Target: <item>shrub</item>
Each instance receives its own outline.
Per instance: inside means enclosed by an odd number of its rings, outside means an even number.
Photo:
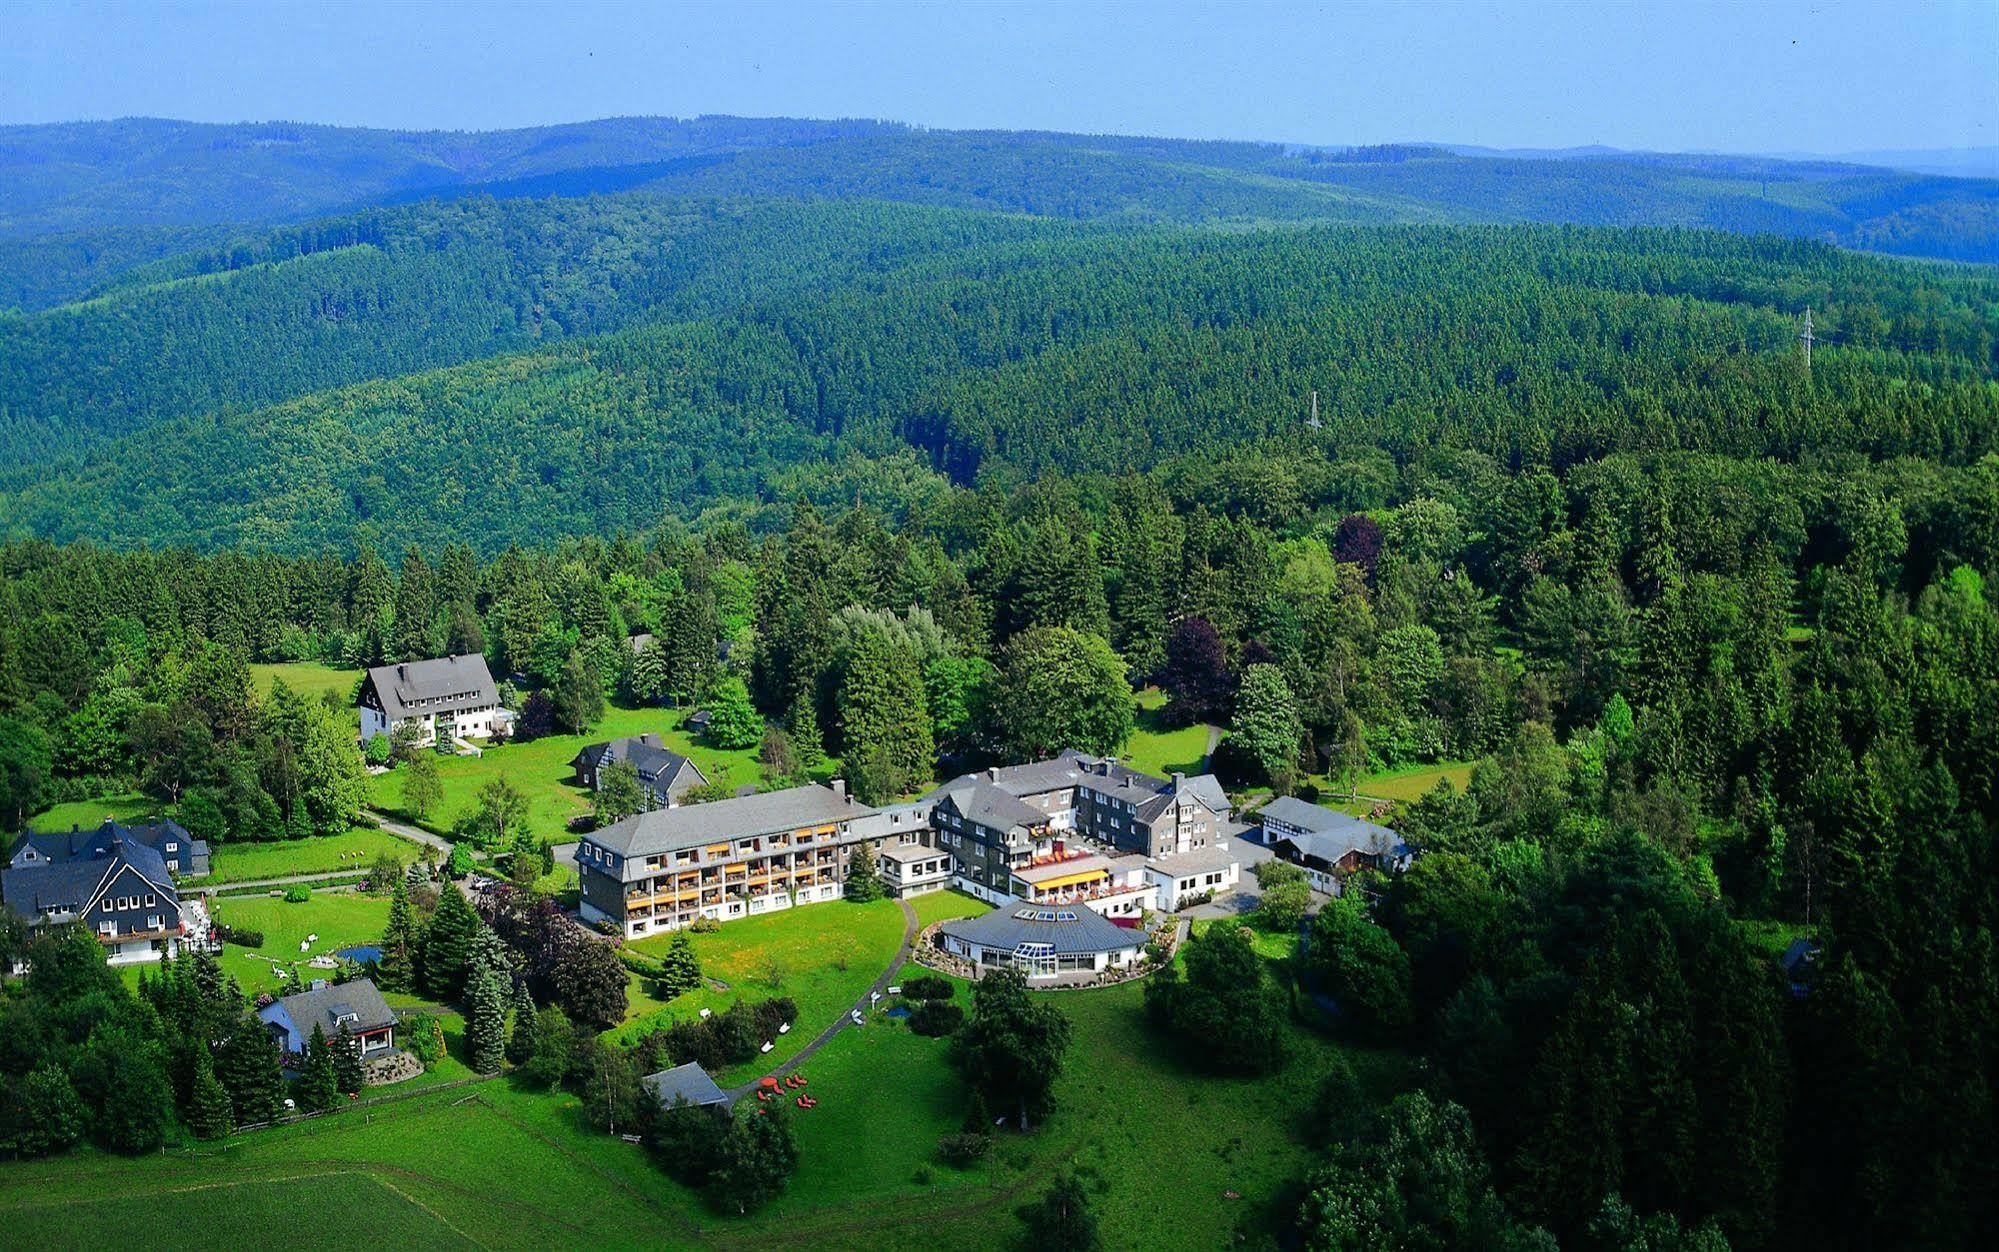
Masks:
[[[775,1038],[780,1026],[796,1020],[796,1003],[783,996],[753,1003],[739,1002],[713,1017],[677,1022],[662,1032],[665,1052],[679,1062],[693,1061],[712,1071],[748,1061],[757,1055],[762,1042]]]
[[[920,1035],[931,1037],[944,1037],[955,1033],[964,1021],[964,1011],[960,1006],[939,1000],[927,1000],[918,1005],[907,1020],[910,1028]]]
[[[946,1162],[956,1168],[965,1169],[982,1159],[992,1145],[989,1134],[966,1132],[944,1136],[939,1142],[939,1152]]]
[[[309,887],[304,884],[293,884],[284,889],[283,898],[286,903],[305,903],[310,900],[311,892]]]
[[[955,985],[943,977],[925,974],[909,979],[902,984],[902,994],[909,1000],[951,1000],[955,993]]]
[[[435,1016],[425,1014],[418,1017],[404,1032],[405,1048],[428,1070],[445,1055],[446,1048],[442,1025]]]
[[[223,942],[251,948],[261,948],[265,941],[264,932],[248,927],[237,927],[218,922],[213,927],[216,937]]]
[[[370,737],[366,742],[363,749],[364,760],[368,765],[377,767],[389,765],[392,754],[392,746],[388,735],[378,733]]]

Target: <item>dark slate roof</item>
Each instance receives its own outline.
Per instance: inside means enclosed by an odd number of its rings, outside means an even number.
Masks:
[[[177,905],[178,897],[161,854],[142,842],[129,842],[113,837],[101,844],[84,846],[77,855],[58,861],[44,861],[0,872],[0,895],[10,907],[29,919],[44,913],[76,913],[91,903],[104,883],[128,865],[156,888],[167,903]]]
[[[691,775],[688,780],[693,785],[705,784],[706,778],[687,757],[662,747],[657,734],[646,733],[642,735],[587,745],[571,761],[572,766],[578,768],[599,769],[608,764],[619,762],[629,763],[641,776],[672,786],[685,774]]]
[[[143,825],[125,825],[109,819],[90,831],[75,827],[68,831],[43,832],[32,829],[25,830],[9,846],[5,860],[11,866],[30,846],[39,859],[56,862],[104,856],[114,840],[123,840],[127,846],[141,846],[157,851],[168,841],[184,845],[186,860],[207,857],[209,849],[204,841],[194,839],[183,827],[168,818]]]
[[[1145,938],[1137,930],[1122,928],[1085,906],[1060,907],[1019,904],[1002,907],[976,917],[946,921],[941,928],[943,934],[990,949],[1011,951],[1026,943],[1047,943],[1057,955],[1106,952],[1142,946]]]
[[[1082,788],[1133,802],[1139,818],[1148,821],[1157,816],[1177,795],[1188,794],[1220,814],[1231,808],[1220,783],[1210,774],[1174,781],[1150,775],[1112,759],[1093,757],[1071,748],[1048,760],[996,767],[958,777],[931,794],[938,797],[960,787],[983,783],[1017,798],[1067,788]]]
[[[316,1024],[329,1039],[337,1037],[343,1016],[351,1034],[396,1024],[396,1017],[373,982],[364,978],[283,997],[277,1002],[300,1035],[309,1037]]]
[[[705,1106],[727,1103],[728,1097],[701,1066],[695,1063],[686,1064],[645,1076],[641,1081],[663,1107],[672,1107],[679,1099],[696,1106]]]
[[[383,713],[391,720],[398,720],[415,712],[428,714],[498,704],[498,692],[483,655],[477,653],[374,667],[368,671],[368,679],[380,699]],[[443,701],[415,709],[417,701]]]
[[[1002,789],[973,776],[971,782],[947,784],[939,798],[949,798],[961,816],[980,825],[1003,831],[1019,826],[1034,826],[1050,822],[1050,814],[1028,804]]]
[[[1378,856],[1394,855],[1401,846],[1401,839],[1390,829],[1355,817],[1295,801],[1304,808],[1324,815],[1323,819],[1314,817],[1314,829],[1304,835],[1266,834],[1266,846],[1289,845],[1297,854],[1332,864],[1353,851]],[[1294,799],[1285,796],[1265,807],[1266,815],[1282,801]],[[1278,813],[1279,820],[1294,821],[1283,813]]]
[[[584,836],[584,840],[627,857],[650,855],[736,839],[846,821],[873,814],[876,810],[820,785],[809,785],[669,809],[656,810],[631,817]]]

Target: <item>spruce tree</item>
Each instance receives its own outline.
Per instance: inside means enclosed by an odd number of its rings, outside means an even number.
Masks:
[[[825,762],[825,753],[810,685],[801,688],[794,700],[787,717],[787,728],[794,753],[801,766],[807,770],[815,769]]]
[[[416,979],[416,960],[420,939],[420,931],[406,885],[400,880],[393,885],[388,924],[382,939],[377,971],[378,980],[385,989],[401,992],[414,991]]]
[[[523,1065],[534,1055],[537,1041],[537,1011],[525,980],[515,984],[512,1007],[512,1020],[505,1051],[506,1061],[517,1067]]]
[[[869,844],[863,842],[856,845],[850,856],[848,874],[845,886],[845,897],[852,902],[863,903],[881,899],[885,891],[885,886],[876,865],[875,857]]]
[[[667,951],[660,959],[661,972],[659,978],[662,997],[669,1000],[699,987],[702,980],[702,972],[698,957],[688,936],[682,932],[676,932],[670,942]]]
[[[341,1092],[350,1095],[357,1095],[366,1084],[360,1042],[343,1022],[336,1037],[332,1042],[334,1066],[337,1086]]]
[[[283,1083],[280,1052],[276,1041],[264,1023],[252,1016],[239,1020],[215,1057],[215,1073],[228,1094],[237,1126],[265,1122],[276,1117],[281,1104]]]
[[[500,1070],[505,1058],[505,1019],[507,1000],[499,977],[488,968],[482,966],[473,970],[465,997],[466,1019],[466,1041],[471,1067],[478,1073],[492,1073]]]
[[[339,1099],[338,1083],[330,1044],[320,1026],[315,1024],[307,1045],[299,1081],[294,1084],[293,1091],[300,1106],[309,1111],[320,1111],[333,1107]]]
[[[437,1000],[455,1000],[464,992],[471,945],[481,923],[460,890],[448,885],[441,894],[439,905],[424,933],[422,982],[425,994]]]
[[[195,1047],[195,1070],[185,1120],[191,1131],[200,1139],[214,1139],[226,1136],[231,1128],[232,1111],[228,1094],[217,1077],[212,1056],[205,1042]]]

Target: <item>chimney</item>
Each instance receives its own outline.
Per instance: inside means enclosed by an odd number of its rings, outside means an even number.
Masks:
[[[994,783],[998,782],[998,766],[988,766],[987,772],[988,780]]]
[[[399,663],[397,667],[397,676],[399,680],[405,680],[407,673],[407,665]]]
[[[1185,783],[1185,774],[1181,771],[1173,771],[1171,775],[1171,780],[1176,791],[1182,788]]]
[[[828,785],[835,795],[844,800],[848,799],[847,788],[844,778],[836,777],[828,781]]]

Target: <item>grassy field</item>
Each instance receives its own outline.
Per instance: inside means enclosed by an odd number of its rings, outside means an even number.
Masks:
[[[150,820],[162,814],[167,806],[159,799],[142,795],[127,794],[100,797],[55,805],[28,819],[27,825],[37,830],[48,831],[69,830],[72,826],[95,830],[108,817],[126,823]]]
[[[303,963],[311,956],[332,953],[345,946],[376,943],[386,928],[389,899],[352,892],[316,892],[303,904],[265,896],[219,897],[211,904],[215,921],[263,931],[266,944],[257,950],[225,943],[220,960],[226,972],[234,976],[248,994],[285,989],[291,980],[278,976],[279,961],[287,968],[296,961],[300,976],[308,980],[317,975]],[[313,934],[320,936],[309,952],[301,953],[300,944]]]
[[[420,825],[439,834],[448,833],[455,820],[476,808],[478,791],[494,777],[503,777],[527,798],[529,826],[546,842],[559,843],[574,837],[567,828],[568,819],[590,811],[589,793],[574,784],[570,761],[585,744],[650,732],[660,735],[665,746],[692,759],[710,781],[723,781],[733,786],[758,782],[760,775],[754,750],[724,751],[696,742],[680,728],[686,710],[610,708],[595,731],[585,736],[559,735],[490,750],[480,757],[444,756],[437,760],[443,800]],[[404,821],[414,821],[402,808],[402,772],[395,770],[369,778],[369,804]]]
[[[322,872],[368,870],[379,856],[387,852],[405,864],[417,858],[422,850],[410,841],[378,829],[357,827],[343,834],[292,841],[214,845],[211,850],[211,874],[195,881],[202,885],[215,885]]]
[[[253,685],[260,692],[268,692],[275,681],[281,679],[293,691],[313,695],[332,694],[343,706],[349,703],[363,671],[337,668],[313,662],[253,664],[249,667]]]
[[[219,1183],[170,1195],[94,1197],[89,1204],[89,1242],[143,1246],[172,1246],[172,1231],[203,1231],[202,1245],[222,1249],[252,1249],[267,1245],[271,1228],[288,1230],[287,1243],[308,1248],[341,1249],[357,1239],[376,1246],[420,1245],[435,1249],[477,1248],[480,1244],[385,1179],[343,1169],[324,1169],[282,1177]],[[57,1248],[82,1246],[73,1199],[50,1200],[44,1195],[16,1197],[26,1203],[0,1202],[0,1210],[19,1245]],[[167,1242],[161,1242],[163,1209],[169,1216]]]
[[[1147,688],[1137,695],[1139,709],[1133,734],[1126,745],[1125,754],[1132,767],[1159,777],[1169,777],[1175,770],[1192,775],[1204,772],[1210,728],[1205,723],[1177,729],[1166,726],[1162,711],[1167,697],[1156,688]]]
[[[860,999],[894,956],[903,935],[903,917],[895,901],[881,900],[863,904],[835,901],[792,908],[776,914],[724,923],[712,934],[689,934],[706,978],[727,984],[727,991],[706,986],[663,1005],[633,985],[629,1020],[619,1033],[627,1039],[656,1024],[694,1017],[702,1007],[718,1011],[740,999],[759,1000],[783,995],[797,1002],[799,1017],[793,1032],[776,1040],[777,1048],[746,1065],[717,1076],[724,1086],[744,1081],[787,1059]],[[672,940],[666,935],[630,945],[653,956],[663,952]]]
[[[22,1246],[74,1246],[78,1205],[106,1215],[92,1230],[120,1234],[145,1211],[170,1235],[199,1231],[202,1246],[236,1247],[251,1236],[268,1243],[271,1226],[240,1220],[246,1215],[286,1219],[287,1240],[317,1247],[386,1229],[392,1245],[463,1239],[495,1248],[565,1245],[995,1250],[1011,1245],[1021,1228],[1011,1213],[1061,1168],[1080,1167],[1101,1189],[1095,1200],[1106,1247],[1223,1247],[1313,1161],[1298,1132],[1319,1080],[1342,1046],[1294,1026],[1287,1066],[1272,1077],[1241,1079],[1190,1073],[1144,1022],[1141,984],[1053,996],[1075,1030],[1052,1116],[1029,1136],[1002,1134],[987,1161],[962,1173],[936,1159],[936,1141],[960,1126],[965,1096],[944,1044],[878,1018],[840,1034],[806,1067],[819,1108],[792,1112],[802,1156],[788,1192],[748,1220],[718,1217],[654,1166],[642,1150],[588,1129],[575,1096],[518,1091],[502,1080],[237,1138],[222,1151],[125,1159],[87,1152],[54,1161],[0,1165],[0,1220]],[[1383,1098],[1407,1080],[1405,1062],[1392,1053],[1346,1052],[1374,1097]],[[925,911],[973,907],[961,897],[924,897]],[[374,1201],[369,1217],[342,1221],[349,1205]]]

